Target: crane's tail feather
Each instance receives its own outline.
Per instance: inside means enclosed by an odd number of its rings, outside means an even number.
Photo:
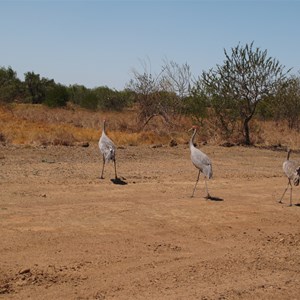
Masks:
[[[295,171],[293,180],[293,184],[296,186],[298,186],[300,181],[300,167],[298,167]]]
[[[115,160],[115,150],[113,148],[109,148],[108,152],[107,150],[105,154],[104,153],[105,161],[107,163],[111,160]]]

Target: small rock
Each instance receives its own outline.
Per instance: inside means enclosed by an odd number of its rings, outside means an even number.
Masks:
[[[170,147],[174,147],[178,145],[176,140],[172,139],[169,144]]]
[[[21,270],[20,269],[19,274],[31,273],[30,272],[30,268],[25,268]]]
[[[10,291],[10,285],[8,284],[3,284],[5,285],[0,285],[0,295],[3,294],[8,294]]]
[[[48,163],[51,164],[56,162],[54,160],[42,159],[42,162],[44,163]]]
[[[232,147],[236,145],[234,144],[229,142],[225,142],[221,144],[220,145],[220,146],[225,147]]]
[[[16,285],[21,287],[22,286],[26,285],[27,283],[27,282],[20,280],[16,282]]]
[[[76,146],[85,147],[89,147],[89,142],[76,142],[75,144]]]
[[[154,144],[156,145],[152,145],[151,148],[159,148],[163,146],[162,144]]]

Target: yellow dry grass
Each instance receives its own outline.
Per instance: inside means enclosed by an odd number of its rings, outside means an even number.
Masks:
[[[283,123],[277,123],[269,121],[267,122],[260,122],[260,128],[261,133],[260,134],[260,138],[266,146],[275,145],[283,145],[288,146],[293,149],[299,149],[300,147],[300,134],[297,130],[293,130],[289,129],[287,124]]]
[[[131,109],[121,112],[93,112],[81,108],[70,106],[66,108],[51,108],[41,105],[19,104],[11,104],[13,105],[0,106],[0,142],[3,141],[14,144],[39,145],[74,145],[81,142],[97,142],[101,134],[102,122],[105,118],[108,122],[108,133],[117,145],[163,144],[168,144],[172,138],[180,144],[187,142],[191,134],[186,131],[192,126],[192,121],[186,117],[182,117],[175,120],[172,127],[166,125],[162,119],[158,117],[153,118],[142,131],[141,129],[142,125],[138,123],[137,110]],[[251,124],[252,139],[255,144],[268,146],[277,145],[288,146],[292,148],[300,148],[300,135],[298,131],[289,129],[287,124],[281,123],[278,124],[272,121],[262,122],[256,121]],[[214,131],[208,122],[204,129],[200,130],[198,140],[209,142],[211,144],[220,144],[224,141],[218,132]],[[232,137],[233,142],[237,141],[237,137]]]
[[[97,142],[101,134],[103,118],[108,121],[108,126],[107,130],[110,137],[119,145],[130,145],[168,143],[173,137],[180,143],[184,142],[188,139],[188,135],[183,128],[182,132],[172,132],[169,128],[165,128],[160,119],[154,119],[145,129],[141,131],[137,119],[136,111],[132,110],[128,110],[124,112],[94,112],[79,108],[74,107],[62,109],[56,108],[52,109],[41,105],[17,104],[18,105],[0,106],[0,131],[6,142],[14,144],[45,145],[52,144],[69,145],[73,145],[80,142]]]

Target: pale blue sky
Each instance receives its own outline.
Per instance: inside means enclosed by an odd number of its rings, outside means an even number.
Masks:
[[[293,73],[300,71],[300,1],[283,0],[255,1],[239,0],[233,1],[221,0],[217,1],[161,0],[119,1],[81,0],[33,0],[0,0],[0,67],[11,66],[22,80],[25,72],[32,71],[62,84],[82,84],[90,88],[104,85],[121,91],[132,77],[132,68],[142,71],[140,60],[150,60],[153,73],[159,72],[165,58],[181,64],[188,63],[194,76],[200,75],[202,71],[216,66],[224,60],[223,49],[229,50],[236,45],[254,42],[254,46],[268,51],[268,55],[277,59],[288,68],[293,68]]]

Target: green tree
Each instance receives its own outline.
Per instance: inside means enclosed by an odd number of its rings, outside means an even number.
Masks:
[[[84,95],[83,99],[81,100],[80,105],[81,106],[84,108],[92,110],[97,110],[98,108],[98,98],[96,93],[92,90],[88,89]]]
[[[107,87],[100,87],[95,89],[98,99],[98,105],[100,109],[105,110],[120,111],[127,107],[131,101],[131,94],[127,91],[121,92],[114,90],[112,90]]]
[[[68,100],[69,100],[69,96],[68,91],[66,87],[60,84],[56,84],[47,88],[46,89],[45,96],[45,100],[42,102],[48,106],[53,107],[60,107],[65,106]]]
[[[85,98],[90,91],[89,89],[82,85],[78,85],[76,84],[68,87],[68,94],[69,92],[70,101],[77,105],[78,105],[82,106],[82,102],[83,104]]]
[[[68,89],[70,101],[85,108],[94,110],[98,109],[105,110],[110,110],[119,111],[131,104],[133,101],[133,96],[130,90],[119,91],[113,90],[105,86],[98,87],[93,89],[88,89],[81,85],[71,85]]]
[[[94,89],[93,90],[97,97],[98,102],[97,105],[99,109],[104,110],[122,110],[123,106],[122,99],[118,98],[118,92],[111,89],[106,86],[102,86]]]
[[[45,78],[40,78],[40,75],[33,72],[28,72],[24,74],[25,76],[25,81],[24,81],[27,91],[29,95],[29,101],[34,104],[38,104],[42,103],[45,99],[46,89],[50,87],[53,87],[55,84],[54,80],[50,80]]]
[[[3,102],[11,102],[15,100],[16,100],[16,98],[20,97],[22,93],[22,86],[21,82],[17,77],[17,73],[10,67],[6,68],[2,67],[0,69],[0,101]]]
[[[295,76],[291,76],[286,82],[282,84],[281,88],[276,96],[273,100],[272,103],[274,114],[278,120],[287,120],[289,128],[294,129],[300,130],[300,78]]]
[[[254,49],[253,42],[249,45],[247,44],[244,46],[239,45],[231,49],[231,54],[224,50],[225,58],[223,65],[217,65],[215,69],[211,69],[207,72],[204,71],[199,79],[204,92],[210,100],[213,108],[218,116],[226,117],[228,114],[238,117],[242,124],[242,131],[244,138],[244,143],[248,145],[251,144],[249,123],[254,115],[258,104],[268,98],[276,94],[281,84],[285,79],[287,74],[290,70],[284,73],[284,66],[280,65],[278,61],[272,57],[268,57],[267,50],[262,51],[259,47]]]
[[[191,91],[189,96],[184,98],[184,110],[185,114],[192,116],[192,118],[196,120],[197,122],[202,123],[205,118],[207,118],[209,103],[207,98],[205,94],[200,90],[198,86],[195,86]]]

